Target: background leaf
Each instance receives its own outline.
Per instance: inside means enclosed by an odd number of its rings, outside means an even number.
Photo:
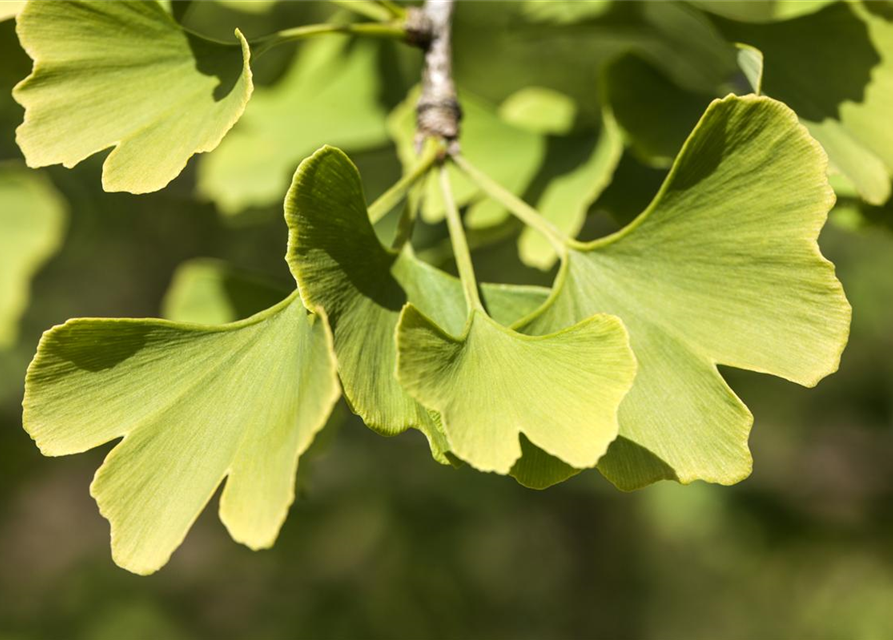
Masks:
[[[43,262],[59,248],[65,227],[66,207],[56,191],[44,176],[31,172],[12,164],[0,164],[0,349],[11,346],[16,341],[18,321],[28,302],[30,279]]]
[[[388,140],[385,124],[387,112],[382,101],[382,75],[379,71],[381,43],[338,36],[327,36],[304,44],[286,76],[270,88],[258,87],[243,119],[215,153],[204,159],[199,168],[199,192],[216,202],[223,213],[232,215],[248,207],[267,205],[280,200],[296,164],[323,144],[341,146],[355,152],[380,146]]]

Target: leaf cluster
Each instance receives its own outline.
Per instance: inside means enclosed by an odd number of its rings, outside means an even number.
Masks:
[[[34,67],[11,94],[25,111],[15,137],[29,167],[76,164],[105,150],[101,183],[106,191],[151,192],[166,188],[199,153],[194,192],[238,225],[284,198],[288,267],[294,282],[286,289],[211,260],[184,264],[165,300],[166,320],[79,318],[46,331],[26,376],[23,425],[45,455],[68,455],[118,440],[90,488],[111,527],[114,559],[128,570],[147,574],[161,568],[221,485],[220,516],[234,539],[256,549],[272,545],[294,498],[295,470],[341,396],[370,429],[388,437],[413,429],[425,434],[435,461],[511,476],[526,487],[545,488],[593,467],[620,489],[633,491],[660,480],[733,484],[748,476],[753,465],[747,442],[754,417],[721,376],[719,365],[759,371],[811,387],[836,369],[849,332],[851,307],[816,241],[839,192],[855,211],[879,211],[890,198],[893,29],[889,17],[868,2],[469,3],[458,6],[454,27],[455,74],[464,115],[460,154],[433,140],[418,144],[414,123],[419,53],[394,41],[407,39],[407,8],[388,2],[350,2],[288,9],[277,4],[208,3],[194,12],[151,2],[30,1],[16,17],[16,32]],[[0,224],[5,228],[27,221],[1,256],[11,264],[0,276],[0,342],[23,304],[28,276],[57,244],[64,208],[41,177],[18,167],[0,170]],[[517,253],[527,284],[478,283],[474,265],[501,243]],[[374,150],[401,164],[405,176],[386,191],[371,184],[341,147],[357,159]],[[255,37],[289,11],[309,12],[322,21]],[[616,229],[591,240],[589,223],[606,228],[610,216]],[[281,54],[291,41],[299,41],[297,56]]]

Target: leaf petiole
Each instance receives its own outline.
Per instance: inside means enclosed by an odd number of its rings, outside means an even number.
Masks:
[[[449,176],[445,165],[441,165],[439,169],[439,176],[443,199],[445,205],[446,219],[453,248],[453,253],[469,310],[476,310],[485,311],[479,295],[477,283],[463,225],[453,197]]]
[[[251,41],[250,44],[254,57],[258,57],[272,48],[285,43],[297,41],[320,35],[333,34],[345,34],[387,39],[404,40],[407,35],[406,27],[399,22],[393,21],[386,23],[327,24],[306,25],[288,29]]]
[[[532,207],[503,187],[491,178],[468,162],[461,154],[455,153],[450,156],[458,168],[473,182],[492,199],[498,202],[522,222],[544,235],[559,255],[565,255],[567,247],[573,242],[567,236]]]
[[[428,173],[441,154],[441,145],[431,141],[425,144],[418,162],[413,169],[406,174],[368,207],[368,215],[373,224],[377,223],[401,201],[411,187]]]

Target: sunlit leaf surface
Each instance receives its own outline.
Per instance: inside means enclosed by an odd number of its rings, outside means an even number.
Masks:
[[[23,425],[45,455],[77,454],[121,437],[96,474],[90,490],[111,527],[113,557],[120,566],[140,574],[152,573],[164,565],[225,478],[219,515],[234,539],[254,549],[272,546],[294,497],[294,480],[299,458],[325,423],[339,392],[330,334],[323,320],[306,312],[296,292],[280,303],[244,321],[220,326],[197,325],[160,320],[74,319],[45,333],[26,377]]]
[[[339,150],[326,146],[300,165],[286,199],[286,219],[290,228],[288,260],[308,308],[325,310],[333,331],[340,375],[346,399],[369,427],[389,436],[413,427],[421,429],[429,439],[434,455],[445,462],[444,453],[448,448],[437,425],[427,410],[406,393],[395,377],[396,348],[395,332],[401,309],[409,301],[450,331],[461,333],[467,313],[460,281],[418,260],[407,247],[397,253],[382,247],[369,221],[359,174],[348,158]],[[535,309],[543,299],[536,289],[484,285],[484,298],[500,313],[494,315],[506,324]]]
[[[15,88],[14,97],[26,110],[24,123],[17,129],[17,140],[30,167],[60,164],[70,168],[95,153],[114,147],[104,162],[103,186],[107,191],[150,192],[163,188],[181,172],[192,155],[213,150],[243,112],[253,90],[247,41],[237,32],[232,44],[215,43],[185,32],[157,1],[103,1],[67,0],[63,2],[30,2],[19,16],[17,29],[22,45],[35,62],[33,73]]]
[[[687,483],[699,479],[730,485],[751,473],[751,456],[746,444],[753,417],[717,372],[717,364],[770,373],[810,387],[836,369],[849,332],[850,309],[831,264],[822,257],[815,240],[835,199],[826,178],[826,156],[786,106],[769,98],[731,96],[711,104],[684,147],[655,201],[630,225],[608,238],[571,246],[570,257],[559,273],[551,301],[528,323],[527,332],[548,333],[571,325],[597,312],[619,315],[628,329],[639,366],[634,386],[620,408],[620,436],[598,467],[612,482],[625,489],[637,488],[664,477]]]
[[[398,379],[415,398],[441,415],[443,430],[452,453],[480,470],[507,474],[521,456],[521,434],[543,450],[577,468],[594,466],[617,436],[617,408],[632,383],[636,367],[626,332],[617,317],[598,315],[549,336],[524,336],[500,325],[479,310],[472,312],[460,336],[450,335],[411,304],[403,310],[398,328]]]

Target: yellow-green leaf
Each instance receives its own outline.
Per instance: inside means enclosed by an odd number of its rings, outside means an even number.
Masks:
[[[92,154],[114,147],[103,164],[103,186],[107,191],[150,192],[162,189],[181,172],[192,155],[213,150],[242,114],[253,90],[248,43],[237,30],[233,44],[212,42],[184,31],[157,1],[30,1],[18,18],[17,29],[22,45],[34,61],[34,71],[14,89],[14,98],[26,109],[24,123],[17,129],[17,140],[31,168],[59,164],[71,168]]]
[[[115,562],[134,573],[150,574],[164,565],[225,478],[219,515],[234,539],[256,549],[272,546],[294,498],[294,480],[299,458],[325,423],[339,394],[330,333],[322,318],[307,313],[296,292],[280,303],[244,321],[220,326],[197,325],[160,320],[74,319],[45,333],[26,377],[23,425],[46,456],[76,454],[122,437],[96,474],[90,490],[111,526],[112,552]]]
[[[849,332],[850,309],[832,265],[821,256],[816,240],[835,198],[826,178],[826,156],[786,106],[767,97],[730,97],[712,103],[684,146],[656,199],[634,222],[616,234],[590,243],[571,243],[569,257],[559,273],[550,302],[526,323],[528,332],[542,334],[564,328],[597,312],[620,316],[627,328],[640,367],[634,385],[620,407],[620,436],[598,466],[611,482],[631,490],[664,477],[687,483],[699,479],[726,484],[738,482],[751,472],[751,459],[747,441],[753,417],[716,370],[718,364],[770,373],[810,387],[836,369]]]
[[[577,468],[594,467],[618,433],[617,413],[620,403],[632,384],[636,368],[627,333],[616,316],[597,315],[550,335],[530,337],[501,326],[481,311],[472,311],[460,336],[450,335],[410,303],[402,312],[397,332],[398,347],[397,378],[420,403],[438,412],[450,451],[479,470],[508,474],[522,454],[521,434],[542,450]]]

